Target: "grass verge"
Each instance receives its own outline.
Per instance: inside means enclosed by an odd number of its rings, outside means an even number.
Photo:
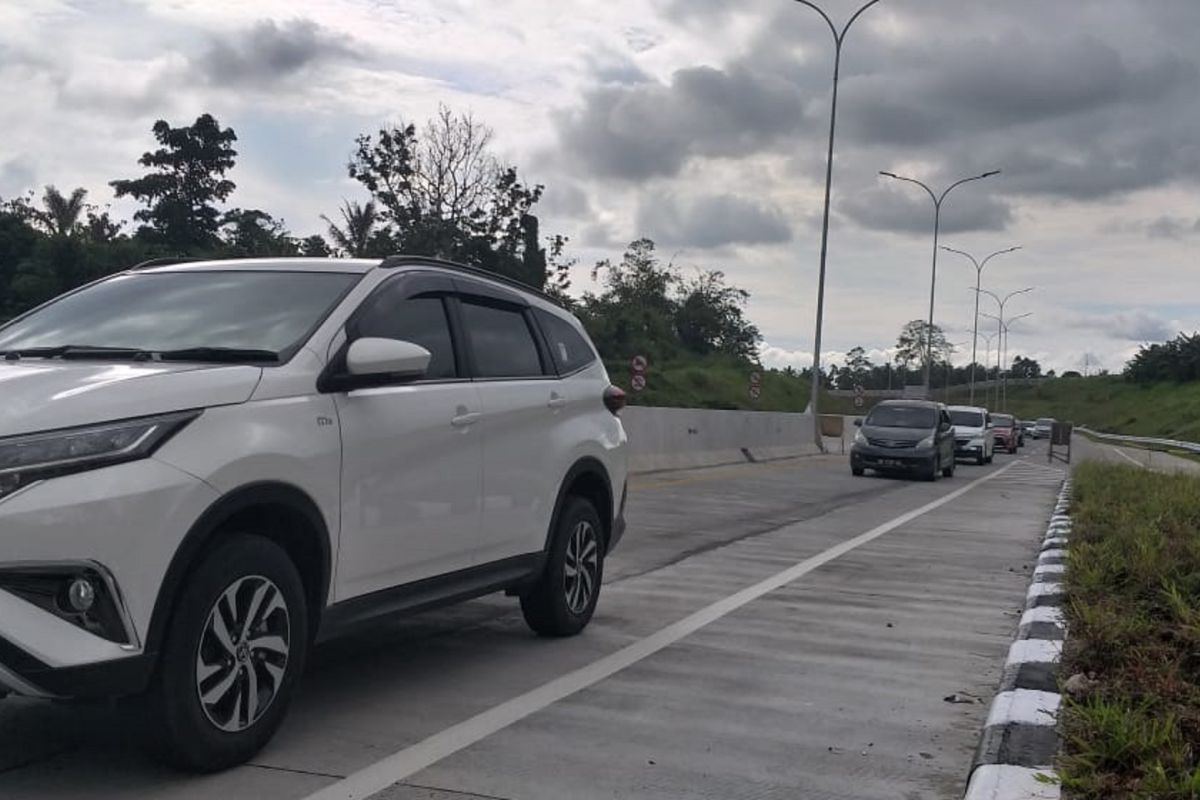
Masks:
[[[1087,462],[1076,468],[1072,512],[1074,522],[1066,580],[1069,602],[1067,613],[1071,633],[1064,656],[1064,676],[1081,673],[1088,677],[1083,690],[1065,698],[1060,722],[1065,744],[1057,769],[1067,796],[1076,800],[1197,800],[1200,796],[1200,479],[1188,475],[1155,473],[1129,466]]]

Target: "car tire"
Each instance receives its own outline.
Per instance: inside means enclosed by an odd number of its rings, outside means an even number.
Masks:
[[[251,759],[270,740],[282,722],[303,669],[310,644],[308,612],[302,580],[292,560],[280,546],[262,536],[238,534],[223,541],[190,572],[168,624],[159,663],[148,692],[137,700],[143,715],[146,748],[152,757],[179,770],[208,773],[230,768]]]
[[[941,469],[940,456],[936,456],[930,460],[929,466],[922,476],[924,481],[931,482],[936,482],[940,475]]]
[[[590,621],[599,597],[603,574],[605,544],[600,516],[591,502],[579,497],[570,497],[557,520],[548,558],[538,582],[519,599],[526,623],[537,634],[548,637],[564,637],[578,634]]]
[[[865,469],[861,467],[853,467],[852,465],[851,470],[852,475],[856,477],[861,477],[865,474]]]

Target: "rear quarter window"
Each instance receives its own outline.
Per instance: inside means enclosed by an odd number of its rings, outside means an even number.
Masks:
[[[597,360],[597,355],[584,336],[568,321],[552,313],[536,308],[534,314],[545,336],[555,366],[559,374],[569,374],[584,368]]]

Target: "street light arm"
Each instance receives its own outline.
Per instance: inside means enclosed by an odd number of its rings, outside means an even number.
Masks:
[[[939,249],[958,254],[965,257],[971,261],[975,267],[977,271],[981,271],[983,267],[983,264],[986,264],[986,258],[982,265],[979,261],[978,261],[970,254],[964,251],[942,245]]]
[[[982,293],[986,294],[993,298],[998,304],[1002,310],[1003,306],[1003,302],[999,296],[993,292],[987,289],[979,288],[978,291]],[[986,316],[991,316],[982,313],[981,311],[981,315]]]
[[[839,40],[844,38],[846,34],[855,21],[867,10],[881,0],[870,0],[851,17],[843,28]]]
[[[900,176],[894,173],[885,171],[878,172],[882,176],[889,177],[901,181],[912,183],[917,185],[924,189],[929,195],[937,208],[940,204],[938,197],[930,187],[921,181],[911,178]]]
[[[1005,298],[1002,305],[1008,302],[1008,300],[1015,296],[1033,291],[1036,287],[1026,287],[1026,288],[1009,293]]]
[[[940,197],[934,200],[939,205],[943,202],[946,196],[955,188],[963,184],[984,179],[995,175],[1000,174],[1000,170],[993,170],[983,174],[959,180],[947,187],[942,193]]]
[[[840,47],[841,38],[834,23],[824,10],[809,0],[797,0],[795,1],[814,10],[822,17],[828,26],[836,42]]]
[[[980,271],[985,266],[989,260],[999,255],[1015,252],[1022,249],[1022,246],[1016,246],[994,252],[984,258],[980,265]]]

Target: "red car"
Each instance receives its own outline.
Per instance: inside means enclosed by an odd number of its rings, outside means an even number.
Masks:
[[[990,418],[993,425],[993,434],[996,449],[1003,449],[1012,455],[1018,451],[1020,432],[1017,421],[1012,415],[1004,414],[992,414]]]

